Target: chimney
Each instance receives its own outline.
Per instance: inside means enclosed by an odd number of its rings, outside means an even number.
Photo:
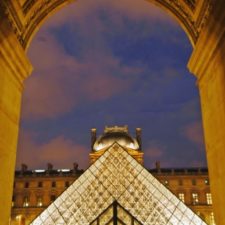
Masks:
[[[78,163],[74,162],[73,165],[73,169],[74,173],[77,173],[78,169]]]
[[[139,145],[139,150],[142,150],[142,144],[141,135],[142,131],[141,128],[136,128],[136,139]]]
[[[23,173],[27,171],[28,167],[26,164],[21,164],[21,172]]]
[[[156,167],[156,169],[159,173],[160,171],[160,161],[156,161],[155,165]]]
[[[96,130],[97,132],[96,128],[92,128],[91,131],[91,148],[93,151],[93,147],[96,140]]]
[[[53,169],[53,165],[50,163],[48,163],[47,166],[47,170],[50,171]]]

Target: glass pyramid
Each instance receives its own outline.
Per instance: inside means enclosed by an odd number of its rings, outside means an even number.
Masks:
[[[93,164],[65,191],[45,210],[30,224],[33,225],[86,225],[97,224],[101,225],[110,224],[119,224],[160,225],[205,225],[206,223],[202,220],[181,201],[155,178],[141,165],[133,158],[129,155],[125,149],[116,143],[112,144],[101,157]],[[118,218],[123,222],[114,223],[110,220],[105,222],[110,215],[111,206],[116,201],[119,205],[119,212],[125,215]],[[101,218],[101,215],[105,215],[106,219],[96,224],[97,218]],[[130,222],[122,221],[129,217],[136,218]],[[109,213],[104,214],[109,208]]]

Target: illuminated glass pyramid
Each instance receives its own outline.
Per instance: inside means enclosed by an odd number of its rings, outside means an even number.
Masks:
[[[156,179],[140,164],[131,156],[128,153],[125,148],[114,142],[103,154],[62,194],[44,211],[30,224],[35,225],[61,225],[65,224],[76,225],[104,225],[108,224],[135,225],[179,225],[201,225],[206,224],[198,216],[185,205],[174,195]]]

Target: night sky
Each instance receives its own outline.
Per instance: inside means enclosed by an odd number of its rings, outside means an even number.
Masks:
[[[143,0],[82,0],[69,5],[55,14],[46,21],[35,36],[28,51],[29,57],[34,67],[33,75],[26,80],[22,105],[22,115],[17,158],[17,168],[20,168],[21,163],[26,163],[29,168],[46,168],[46,163],[51,162],[57,168],[72,168],[73,162],[78,162],[80,168],[85,169],[89,164],[88,154],[90,150],[90,129],[96,126],[98,135],[102,133],[105,126],[116,125],[128,125],[130,133],[134,135],[136,127],[142,127],[142,132],[145,167],[150,168],[154,167],[155,161],[160,161],[162,167],[191,167],[206,166],[200,107],[198,90],[195,77],[189,73],[186,67],[192,48],[187,36],[175,20],[155,6]]]

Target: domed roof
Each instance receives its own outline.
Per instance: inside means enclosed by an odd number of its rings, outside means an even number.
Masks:
[[[139,146],[136,140],[129,135],[127,127],[120,127],[114,126],[116,127],[106,127],[103,135],[100,136],[95,142],[93,146],[93,150],[96,151],[98,151],[106,148],[110,146],[114,143],[116,142],[122,146],[135,150],[139,150]]]

